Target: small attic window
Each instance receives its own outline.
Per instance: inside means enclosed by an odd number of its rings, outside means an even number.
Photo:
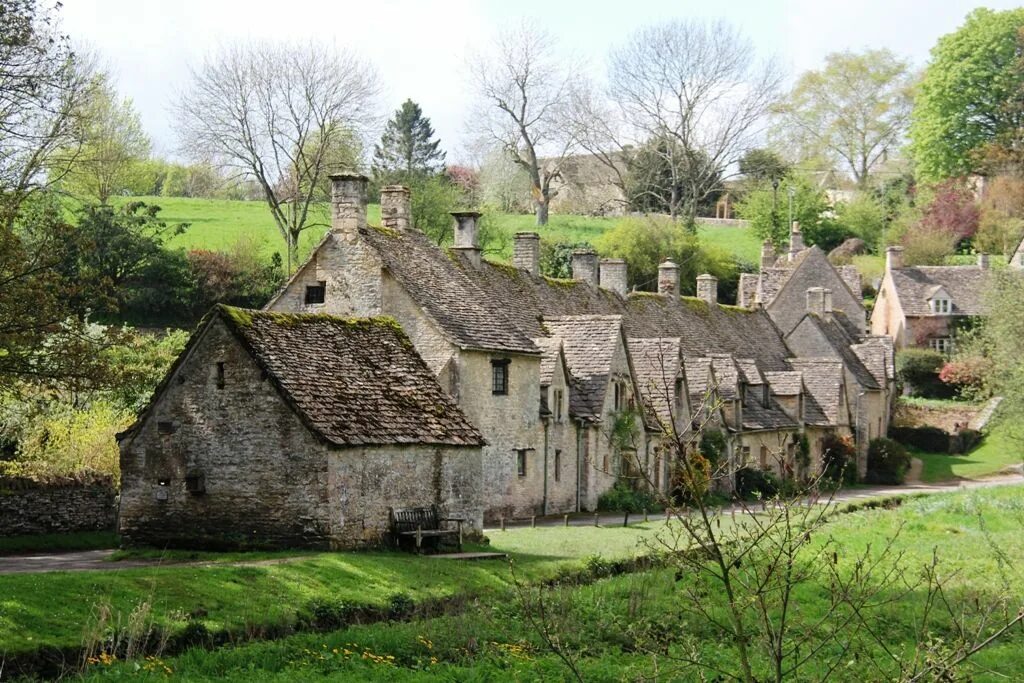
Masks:
[[[325,304],[326,285],[326,281],[320,281],[315,285],[307,285],[305,293],[305,304],[308,305]]]
[[[931,312],[937,314],[948,314],[951,312],[952,304],[950,299],[943,297],[930,300]]]

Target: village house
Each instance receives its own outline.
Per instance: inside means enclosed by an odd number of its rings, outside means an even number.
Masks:
[[[977,265],[949,266],[903,266],[903,247],[892,246],[887,249],[885,270],[871,318],[871,332],[876,335],[885,335],[893,339],[897,348],[916,347],[930,348],[947,355],[954,350],[958,330],[974,318],[983,314],[984,293],[991,279],[989,257],[986,253],[977,255]],[[1023,252],[1019,246],[1010,260],[1011,267],[1021,268]]]
[[[228,547],[294,546],[336,548],[382,543],[389,531],[389,508],[436,506],[442,515],[464,518],[473,528],[482,528],[482,435],[441,387],[399,326],[388,318],[345,319],[326,315],[268,313],[217,306],[202,322],[134,425],[119,436],[122,483],[118,531],[128,544]]]

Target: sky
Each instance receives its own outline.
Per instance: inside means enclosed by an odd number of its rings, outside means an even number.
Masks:
[[[512,1],[410,0],[65,0],[61,14],[66,34],[98,51],[122,95],[132,99],[158,155],[175,156],[177,147],[170,111],[175,95],[188,85],[189,67],[218,45],[240,40],[278,38],[294,41],[313,39],[351,49],[374,65],[381,79],[380,115],[386,118],[408,97],[418,102],[432,122],[452,163],[466,159],[467,122],[474,98],[465,70],[466,56],[501,28],[529,18],[543,25],[557,38],[565,52],[583,60],[596,75],[602,70],[608,49],[621,42],[636,28],[670,18],[724,18],[739,27],[753,42],[760,55],[775,57],[793,80],[803,71],[820,68],[829,52],[886,47],[918,67],[926,65],[929,51],[939,37],[956,29],[978,2],[967,0],[859,0],[839,3],[832,0],[734,0],[720,3],[703,0],[589,0],[522,0]],[[1002,10],[1018,3],[991,0],[983,5]]]

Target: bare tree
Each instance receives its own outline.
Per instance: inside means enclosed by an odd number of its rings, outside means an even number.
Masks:
[[[88,101],[93,90],[92,63],[73,52],[67,37],[60,32],[55,11],[40,8],[35,0],[0,0],[0,145],[0,225],[8,229],[13,225],[23,203],[30,195],[61,180],[73,161],[80,143],[80,128],[83,104]]]
[[[575,147],[575,137],[567,111],[575,69],[566,66],[557,53],[555,41],[549,33],[529,22],[524,22],[516,28],[499,34],[489,52],[471,57],[470,71],[482,103],[475,115],[478,132],[500,144],[514,162],[526,172],[530,178],[532,198],[538,225],[547,225],[550,201],[557,192],[552,186],[552,181],[559,177],[562,163]]]
[[[606,88],[580,88],[573,98],[573,121],[582,146],[610,168],[629,198],[627,170],[641,148],[660,167],[655,175],[661,185],[654,190],[667,201],[669,214],[683,217],[692,228],[699,203],[721,189],[721,184],[747,149],[753,147],[768,111],[776,97],[782,76],[774,62],[756,60],[752,43],[734,27],[723,21],[673,20],[639,29],[622,45],[610,53]]]
[[[197,160],[212,159],[219,166],[258,183],[286,245],[291,265],[297,255],[298,239],[303,230],[322,223],[310,220],[319,184],[332,169],[327,165],[337,149],[351,134],[365,135],[375,116],[375,104],[378,91],[374,69],[351,53],[321,44],[293,44],[260,42],[229,45],[208,56],[191,74],[191,83],[177,104],[177,128],[183,150]]]

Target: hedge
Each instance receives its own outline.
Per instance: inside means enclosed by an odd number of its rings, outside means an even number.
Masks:
[[[904,483],[906,474],[909,469],[911,461],[910,455],[902,445],[894,440],[886,438],[876,438],[869,442],[866,481],[869,483],[895,485]]]

